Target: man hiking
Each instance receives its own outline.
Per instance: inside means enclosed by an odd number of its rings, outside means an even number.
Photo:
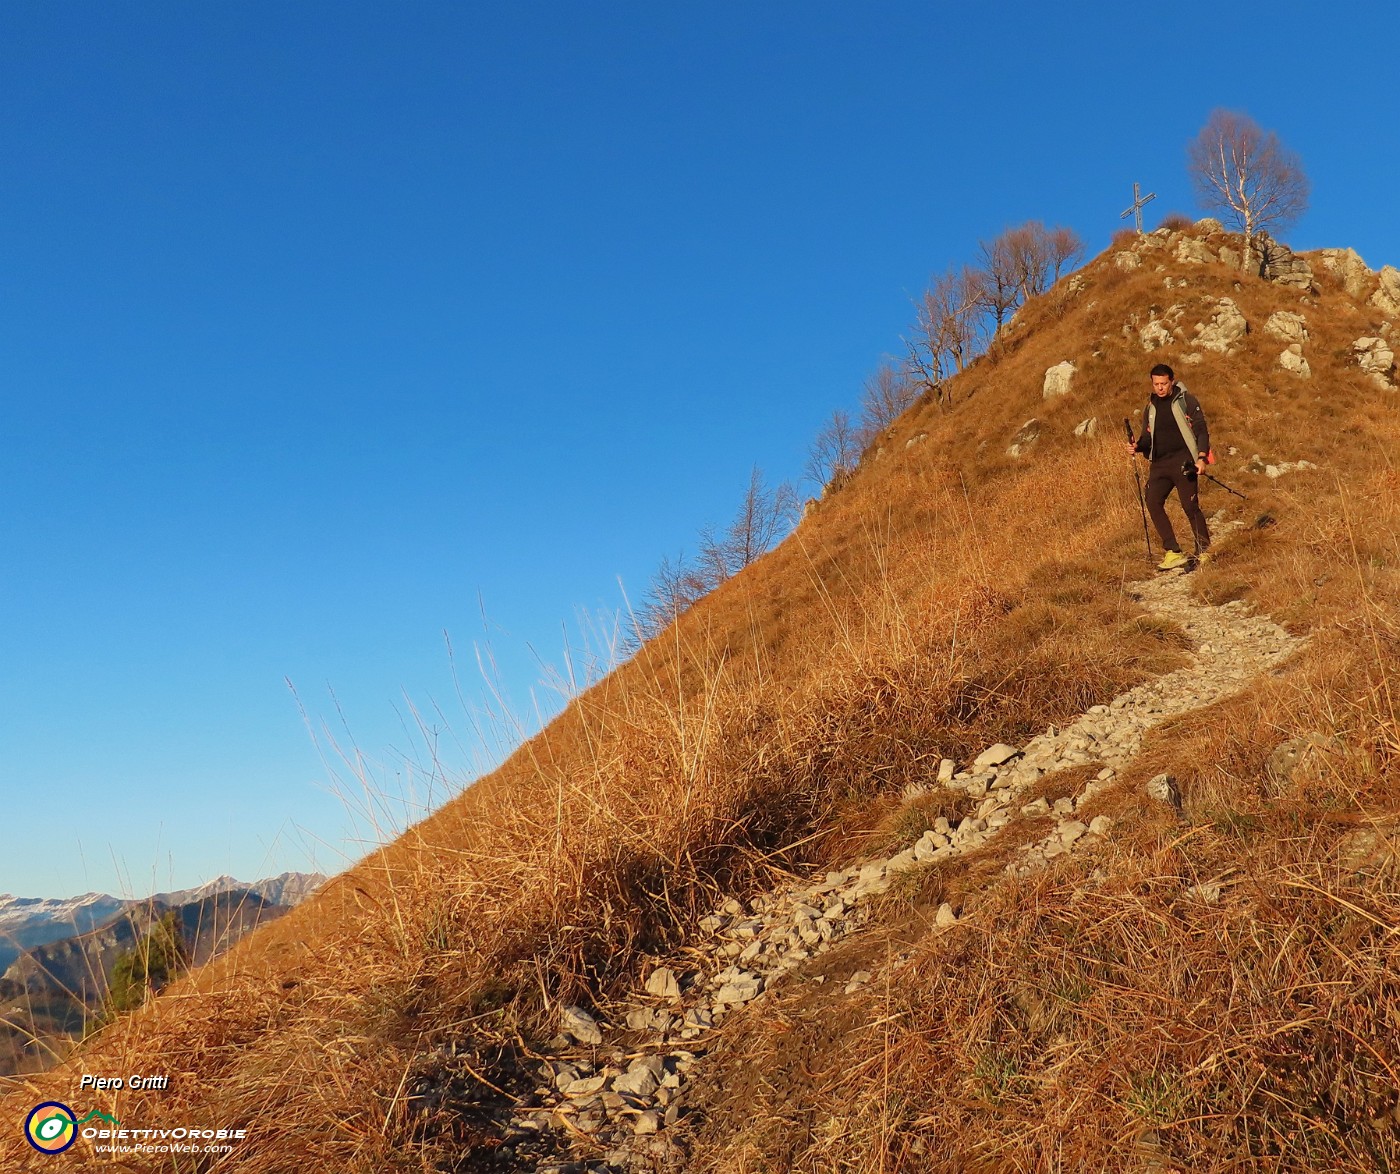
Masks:
[[[1125,442],[1130,457],[1139,451],[1149,458],[1150,465],[1145,492],[1146,505],[1164,549],[1164,559],[1157,565],[1160,570],[1177,569],[1190,561],[1181,550],[1164,506],[1173,487],[1192,530],[1197,563],[1206,562],[1211,538],[1198,496],[1197,476],[1205,471],[1210,448],[1206,421],[1200,404],[1175,377],[1172,367],[1160,363],[1151,369],[1151,396],[1143,410],[1140,433],[1136,443]]]

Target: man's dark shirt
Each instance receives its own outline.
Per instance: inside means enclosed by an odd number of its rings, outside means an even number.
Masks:
[[[1178,457],[1187,452],[1187,445],[1171,407],[1171,401],[1170,397],[1157,403],[1152,441],[1153,462],[1171,457]]]

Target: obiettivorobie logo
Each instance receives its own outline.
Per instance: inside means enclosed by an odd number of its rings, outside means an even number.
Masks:
[[[35,1107],[28,1115],[25,1122],[25,1135],[31,1146],[42,1153],[55,1154],[65,1151],[77,1140],[79,1127],[94,1119],[108,1122],[114,1126],[120,1126],[116,1118],[94,1109],[79,1119],[73,1109],[60,1102],[45,1102]]]

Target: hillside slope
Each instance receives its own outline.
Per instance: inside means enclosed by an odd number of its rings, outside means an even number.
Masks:
[[[995,348],[952,382],[944,402],[917,403],[779,548],[715,591],[478,784],[294,911],[91,1042],[81,1059],[11,1091],[12,1119],[40,1100],[74,1101],[81,1072],[168,1072],[168,1090],[84,1093],[77,1110],[249,1131],[219,1167],[253,1171],[550,1169],[567,1160],[721,1170],[1381,1169],[1399,1162],[1400,908],[1392,850],[1399,802],[1397,424],[1390,322],[1377,277],[1336,258],[1315,257],[1305,285],[1243,277],[1216,257],[1232,243],[1207,225],[1106,253],[1022,310]],[[536,1097],[537,1064],[579,1048],[557,1038],[561,1006],[591,1007],[610,1029],[592,1062],[606,1074],[610,1046],[641,1048],[654,1026],[623,1031],[616,1015],[662,960],[694,987],[715,970],[713,909],[753,913],[782,904],[775,890],[890,855],[979,813],[997,776],[968,770],[988,746],[1036,747],[1143,685],[1191,677],[1211,654],[1199,627],[1240,612],[1287,633],[1277,661],[1187,708],[1160,707],[1128,743],[1085,741],[1077,761],[1050,756],[1026,797],[1110,820],[1074,851],[1046,852],[1053,814],[1007,817],[1000,830],[863,897],[863,921],[711,1028],[692,1026],[688,1101],[651,1148],[620,1154],[571,1121],[528,1145],[505,1123]],[[1202,492],[1224,534],[1213,562],[1179,584],[1183,603],[1155,603],[1120,421],[1142,407],[1151,363],[1171,361],[1210,414],[1219,477],[1249,496]],[[1044,399],[1046,369],[1069,360],[1076,368],[1067,394]],[[4,1138],[0,1165],[21,1170],[48,1160]],[[1179,804],[1153,801],[1145,786],[1169,772]],[[67,1157],[100,1169],[108,1159],[81,1139]],[[174,1169],[168,1157],[130,1155],[126,1169]],[[945,758],[964,777],[937,782]]]

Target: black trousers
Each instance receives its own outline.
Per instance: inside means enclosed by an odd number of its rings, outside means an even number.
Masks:
[[[1164,549],[1168,551],[1179,551],[1180,547],[1165,509],[1165,501],[1174,487],[1193,534],[1196,554],[1207,550],[1211,542],[1205,516],[1199,504],[1197,478],[1192,464],[1190,474],[1186,472],[1188,458],[1184,452],[1151,462],[1145,492],[1146,506]]]

